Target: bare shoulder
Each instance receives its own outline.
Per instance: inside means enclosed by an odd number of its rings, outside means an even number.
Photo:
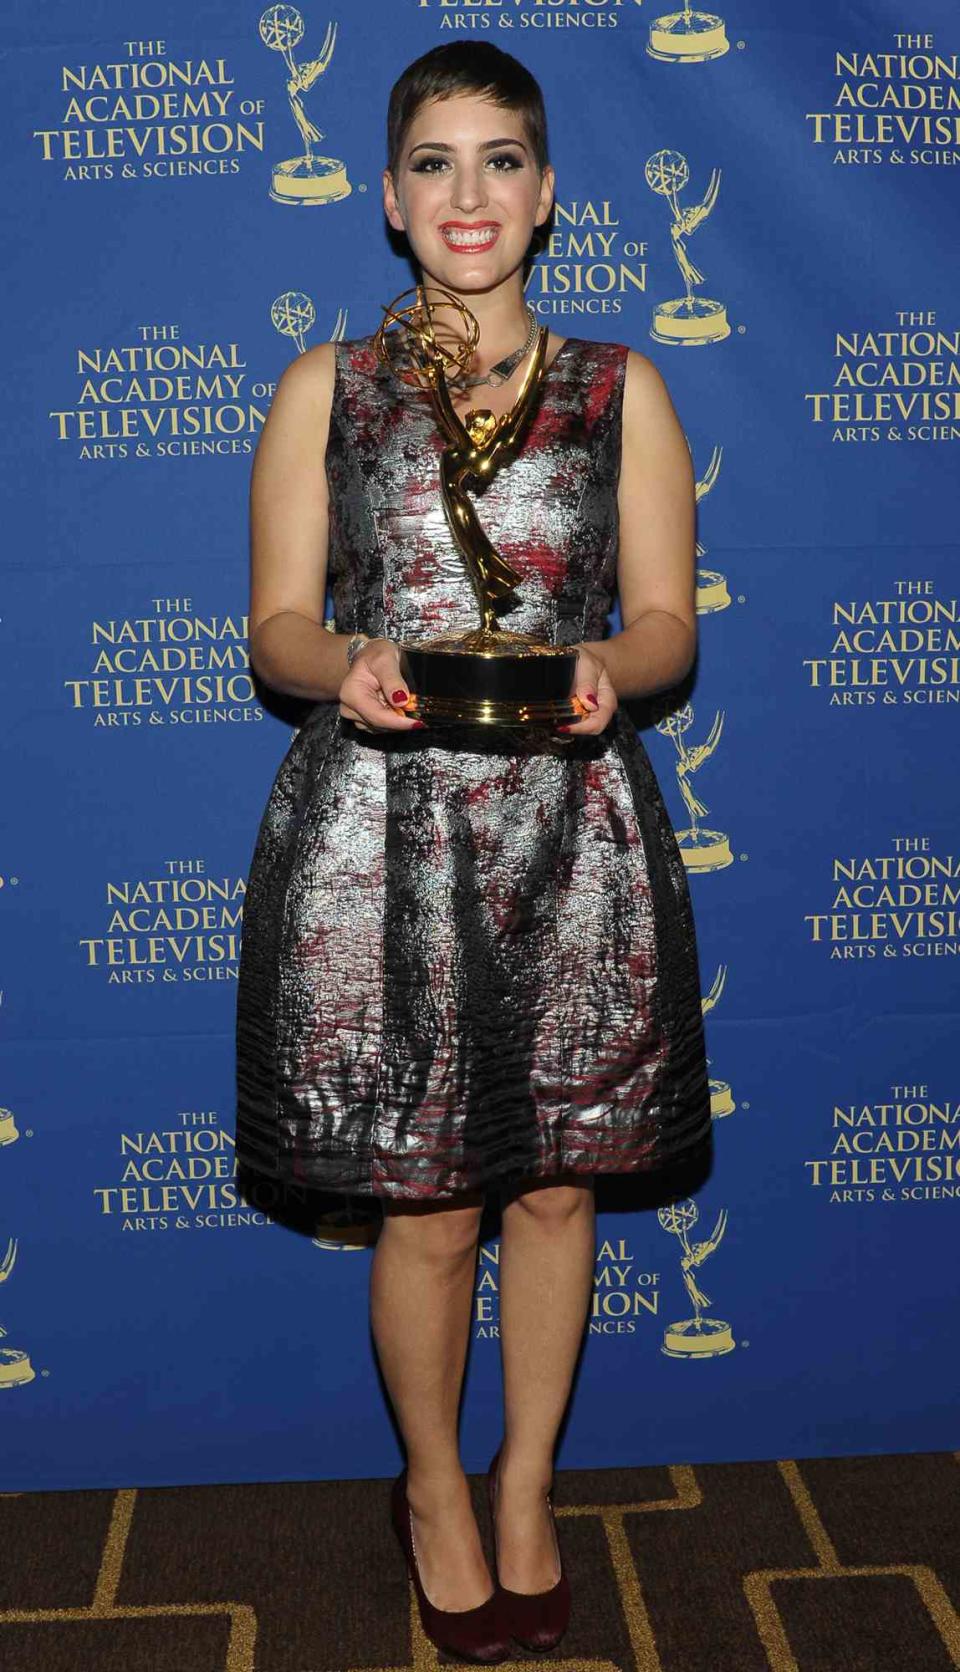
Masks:
[[[278,382],[273,404],[280,402],[283,406],[301,409],[310,408],[317,412],[329,412],[334,387],[336,346],[332,341],[315,345],[293,359],[284,370]]]
[[[642,435],[647,440],[653,435],[673,439],[678,436],[680,425],[665,379],[653,361],[637,350],[628,349],[626,360],[623,401],[623,423],[625,439],[629,442],[634,436]]]
[[[625,365],[624,402],[629,404],[638,411],[645,411],[650,415],[666,405],[672,405],[666,383],[659,369],[651,359],[636,349],[628,348]]]
[[[277,383],[258,444],[254,463],[255,475],[262,475],[266,461],[284,464],[307,457],[321,456],[329,430],[335,374],[335,345],[323,342],[295,358],[286,366]]]

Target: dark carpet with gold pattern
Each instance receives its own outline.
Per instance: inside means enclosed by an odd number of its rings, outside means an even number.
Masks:
[[[554,1501],[573,1593],[572,1622],[560,1646],[546,1657],[518,1650],[506,1669],[542,1662],[556,1672],[908,1672],[945,1672],[960,1665],[960,1457],[951,1452],[556,1473]],[[0,1667],[3,1672],[424,1672],[446,1662],[422,1634],[411,1589],[388,1517],[389,1480],[0,1494]],[[481,1476],[471,1476],[477,1514],[489,1549]]]

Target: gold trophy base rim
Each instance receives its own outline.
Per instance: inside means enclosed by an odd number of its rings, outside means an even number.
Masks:
[[[684,21],[687,14],[682,11],[655,18],[650,26],[646,51],[652,58],[677,63],[705,62],[724,55],[730,50],[725,23],[719,15],[706,12],[692,13],[700,27],[686,28]]]
[[[574,647],[545,643],[531,635],[481,628],[465,632],[444,634],[419,642],[401,641],[401,667],[416,699],[418,717],[435,724],[517,728],[549,726],[583,717],[569,689],[575,672],[577,653]]]
[[[715,613],[730,606],[732,602],[725,577],[721,572],[703,569],[697,572],[696,609],[698,614]]]
[[[711,298],[696,297],[692,299],[682,296],[659,303],[654,308],[650,334],[655,340],[673,346],[704,346],[726,339],[732,332],[726,313],[726,305],[721,301]]]
[[[715,1319],[688,1319],[670,1324],[665,1331],[661,1350],[665,1355],[690,1361],[723,1355],[735,1349],[736,1343],[729,1323]]]
[[[570,700],[528,704],[495,702],[479,698],[471,703],[460,698],[418,697],[417,716],[429,723],[480,726],[526,727],[551,725],[561,722],[580,720],[583,716],[581,710]]]
[[[289,158],[276,164],[272,171],[269,195],[272,200],[288,206],[302,207],[323,206],[341,201],[351,195],[352,187],[347,177],[345,163],[339,159],[327,157]]]
[[[676,832],[676,837],[687,871],[706,872],[722,869],[733,863],[733,855],[728,835],[720,831],[708,830],[702,827],[695,830],[689,828]]]

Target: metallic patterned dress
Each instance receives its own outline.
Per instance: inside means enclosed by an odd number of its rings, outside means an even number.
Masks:
[[[361,731],[328,699],[313,707],[280,765],[260,824],[248,880],[237,999],[237,1159],[263,1175],[354,1195],[431,1200],[520,1178],[651,1171],[689,1155],[709,1141],[710,1113],[696,941],[684,864],[647,753],[622,708],[597,737],[537,741],[509,731],[429,728],[403,734]],[[338,631],[414,640],[479,624],[478,603],[445,521],[438,485],[439,434],[428,395],[395,380],[366,338],[339,344],[326,466],[330,509],[328,572]],[[624,346],[568,338],[549,366],[518,455],[474,498],[486,533],[523,578],[502,625],[564,645],[603,638],[616,583]]]

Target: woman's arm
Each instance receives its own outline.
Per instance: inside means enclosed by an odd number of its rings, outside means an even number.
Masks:
[[[326,582],[328,522],[327,489],[324,465],[333,388],[334,345],[322,344],[293,360],[281,376],[257,446],[250,482],[250,592],[249,637],[251,665],[264,682],[279,691],[316,700],[334,697],[347,672],[345,655],[347,635],[332,634],[322,627]]]
[[[250,588],[249,639],[251,666],[264,682],[276,690],[316,701],[340,699],[340,712],[363,728],[409,729],[413,718],[392,709],[394,692],[406,696],[396,646],[388,640],[372,638],[347,670],[346,652],[350,634],[331,632],[323,627],[328,545],[328,499],[325,460],[335,375],[335,346],[322,343],[290,363],[280,379],[256,449],[250,485]]]
[[[632,349],[628,354],[623,395],[622,450],[618,497],[620,524],[618,586],[623,630],[601,641],[585,641],[581,647],[604,670],[597,687],[602,705],[595,714],[571,727],[576,733],[603,730],[611,714],[610,699],[641,697],[679,684],[693,664],[697,639],[695,592],[695,480],[689,450],[664,380],[652,362]],[[590,684],[588,663],[578,671],[576,690],[582,693]],[[611,687],[603,701],[606,679]]]

